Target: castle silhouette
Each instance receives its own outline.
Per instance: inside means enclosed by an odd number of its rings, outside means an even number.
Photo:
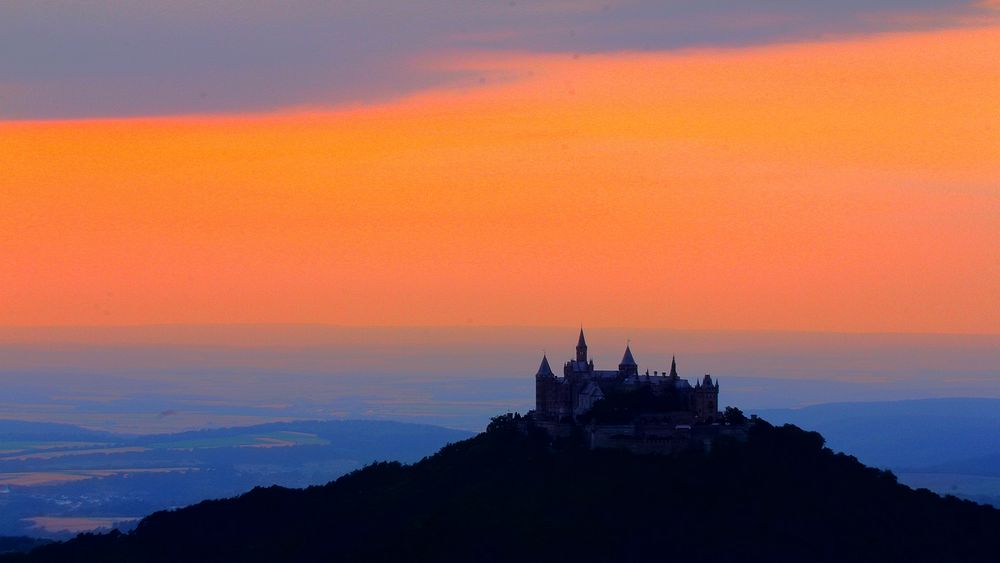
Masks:
[[[536,407],[528,414],[533,425],[543,428],[554,437],[563,437],[580,430],[586,432],[591,447],[625,447],[636,450],[661,451],[675,449],[697,438],[718,435],[726,425],[718,409],[719,383],[707,374],[693,385],[678,375],[676,358],[672,359],[669,372],[640,373],[629,343],[616,370],[599,370],[589,356],[584,332],[581,328],[574,358],[564,363],[562,377],[553,372],[545,354],[535,375]]]
[[[633,393],[646,388],[652,397],[663,400],[653,402],[661,405],[679,421],[690,422],[708,421],[718,416],[718,402],[719,384],[707,374],[693,386],[685,379],[680,378],[677,371],[676,358],[672,359],[670,372],[641,373],[628,344],[617,370],[596,370],[593,360],[588,358],[588,348],[582,327],[577,344],[575,357],[564,364],[563,377],[558,377],[553,373],[545,354],[536,374],[536,417],[540,419],[556,420],[575,419],[587,413],[599,401],[609,396]]]

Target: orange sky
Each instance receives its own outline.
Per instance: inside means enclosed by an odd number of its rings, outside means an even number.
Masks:
[[[435,90],[375,106],[292,110],[265,115],[0,123],[0,325],[307,322],[353,325],[576,324],[681,328],[1000,333],[1000,27],[981,27],[738,49],[581,56],[520,54],[453,57],[424,61],[427,66],[482,70],[484,81],[465,90]]]

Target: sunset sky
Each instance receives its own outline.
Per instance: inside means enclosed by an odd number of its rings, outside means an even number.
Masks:
[[[1000,334],[1000,2],[740,2],[522,1],[456,6],[449,2],[352,3],[186,2],[25,3],[0,7],[0,326],[279,323],[399,326],[448,325],[578,325],[687,329]]]

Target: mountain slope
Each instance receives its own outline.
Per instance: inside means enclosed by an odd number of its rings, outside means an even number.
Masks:
[[[864,463],[896,470],[927,467],[974,458],[1000,452],[1000,399],[968,398],[949,398],[896,401],[821,404],[795,409],[775,409],[754,411],[773,423],[789,423],[821,432],[833,449],[846,452],[859,458]]]
[[[437,454],[411,466],[389,463],[375,464],[323,486],[299,490],[278,488],[256,489],[236,499],[204,502],[178,511],[157,513],[145,519],[133,533],[89,536],[35,550],[29,557],[11,556],[10,561],[662,561],[988,561],[1000,548],[1000,510],[899,486],[891,474],[863,466],[853,458],[824,450],[821,436],[788,426],[778,428],[762,423],[752,428],[748,442],[717,442],[710,453],[690,453],[674,456],[639,456],[617,451],[589,451],[572,447],[552,448],[540,435],[524,436],[501,425],[475,438],[445,447]]]

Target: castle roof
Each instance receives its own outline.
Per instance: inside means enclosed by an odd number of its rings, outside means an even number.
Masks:
[[[587,345],[584,334],[583,328],[581,327],[579,335],[577,347],[586,347]]]
[[[621,364],[623,366],[637,366],[631,351],[630,349],[630,345],[627,345]]]
[[[589,382],[584,388],[581,392],[582,395],[590,395],[595,398],[603,398],[604,394],[599,385],[593,382]]]
[[[543,358],[541,362],[540,366],[536,375],[539,376],[555,376],[551,369],[548,361],[546,355],[543,354]]]

